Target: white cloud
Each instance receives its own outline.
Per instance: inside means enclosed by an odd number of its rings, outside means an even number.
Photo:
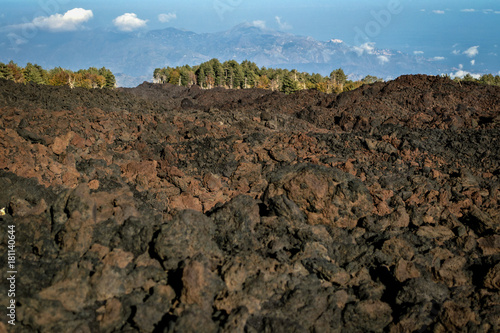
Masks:
[[[6,35],[9,39],[10,40],[17,46],[24,44],[25,44],[29,41],[21,37],[14,33],[10,33]]]
[[[432,12],[436,14],[445,14],[445,11],[441,10],[433,10]]]
[[[145,20],[139,19],[135,13],[126,13],[120,16],[119,16],[113,20],[114,25],[120,30],[122,31],[129,32],[146,26],[147,20]]]
[[[471,58],[472,58],[476,56],[479,52],[478,50],[479,46],[475,46],[471,47],[462,53]]]
[[[461,12],[474,12],[477,10],[473,9],[462,9]]]
[[[384,55],[381,55],[377,56],[377,58],[381,64],[384,64],[389,62],[389,57]]]
[[[472,76],[472,77],[476,79],[480,79],[481,77],[481,75],[479,74],[474,74],[470,72],[460,69],[454,73],[450,73],[450,76],[453,78],[457,77],[462,78],[468,74]]]
[[[16,25],[9,26],[8,28],[16,29],[21,28],[46,30],[55,32],[70,31],[74,31],[82,27],[82,24],[90,20],[93,16],[93,11],[80,8],[74,8],[62,14],[58,13],[50,16],[41,16],[34,18],[32,22]]]
[[[414,51],[413,53],[416,55],[420,55],[424,54],[424,51]]]
[[[265,29],[266,27],[266,22],[262,20],[255,20],[250,24],[253,26],[258,28]]]
[[[436,61],[440,61],[445,60],[445,57],[439,56],[435,56],[437,57],[433,57],[432,60]]]
[[[473,60],[475,59],[471,60],[471,65],[474,66],[475,64],[475,60]]]
[[[491,9],[485,9],[482,11],[486,14],[492,13],[495,12]]]
[[[168,14],[163,13],[158,15],[158,20],[163,23],[167,23],[173,20],[177,19],[177,15],[174,13],[166,13]]]
[[[460,50],[456,50],[456,49],[452,51],[452,54],[456,55],[460,55],[461,53],[461,51]]]
[[[275,19],[278,25],[281,30],[289,30],[293,28],[291,25],[285,22],[282,22],[280,17],[278,16],[276,16]]]
[[[496,11],[493,13],[497,14],[500,14],[500,11]]]
[[[365,51],[368,54],[373,54],[375,49],[375,43],[373,42],[369,42],[365,43],[360,46],[354,46],[353,48],[358,54],[358,56],[362,56]]]

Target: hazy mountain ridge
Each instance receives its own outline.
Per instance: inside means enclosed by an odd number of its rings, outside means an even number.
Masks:
[[[137,33],[128,33],[84,31],[67,33],[67,42],[59,44],[52,34],[40,32],[36,37],[36,43],[19,44],[17,52],[5,47],[0,60],[7,61],[12,59],[18,63],[27,62],[37,63],[45,67],[60,66],[71,69],[75,67],[82,68],[92,66],[110,68],[117,77],[119,85],[126,86],[137,85],[146,79],[150,79],[155,68],[169,66],[196,65],[215,57],[222,61],[232,59],[238,61],[249,60],[255,62],[258,66],[279,67],[328,75],[332,70],[341,67],[353,80],[369,74],[385,78],[389,78],[409,73],[419,73],[438,74],[446,71],[445,68],[439,68],[436,63],[421,57],[405,54],[399,51],[375,49],[371,44],[361,47],[351,46],[339,40],[319,41],[313,38],[257,27],[247,23],[243,23],[223,32],[211,33],[198,33],[173,28]],[[9,45],[6,39],[1,45]]]

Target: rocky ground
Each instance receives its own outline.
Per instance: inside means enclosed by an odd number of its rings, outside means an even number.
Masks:
[[[0,298],[3,311],[0,332],[496,332],[500,330],[500,215],[499,203],[500,113],[500,88],[425,76],[404,76],[390,82],[373,84],[336,96],[308,90],[289,95],[263,90],[208,90],[145,83],[135,89],[89,90],[17,84],[0,79],[0,208],[5,207],[5,215],[1,216],[0,248],[2,289]],[[15,225],[16,275],[15,288],[16,326],[8,325],[7,268],[8,225]]]

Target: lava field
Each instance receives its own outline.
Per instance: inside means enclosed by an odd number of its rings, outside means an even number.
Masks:
[[[1,309],[0,332],[250,332],[500,332],[500,88],[424,75],[412,75],[369,85],[338,95],[309,90],[290,94],[257,89],[229,90],[144,83],[136,88],[98,89],[40,86],[0,80],[0,245]],[[11,301],[15,300],[15,326],[8,323]],[[9,283],[10,271],[15,271],[15,284]],[[12,260],[12,234],[15,238],[15,253]],[[7,295],[13,284],[16,296]]]

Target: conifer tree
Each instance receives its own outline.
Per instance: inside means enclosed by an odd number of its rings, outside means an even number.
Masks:
[[[23,73],[26,82],[32,82],[38,84],[44,84],[44,80],[38,68],[29,62],[24,69]]]
[[[295,92],[299,90],[298,84],[297,83],[291,75],[287,75],[283,77],[283,78],[281,90],[283,92],[286,94],[290,94]]]
[[[10,76],[9,70],[6,64],[0,62],[0,78],[7,79],[13,79]]]

